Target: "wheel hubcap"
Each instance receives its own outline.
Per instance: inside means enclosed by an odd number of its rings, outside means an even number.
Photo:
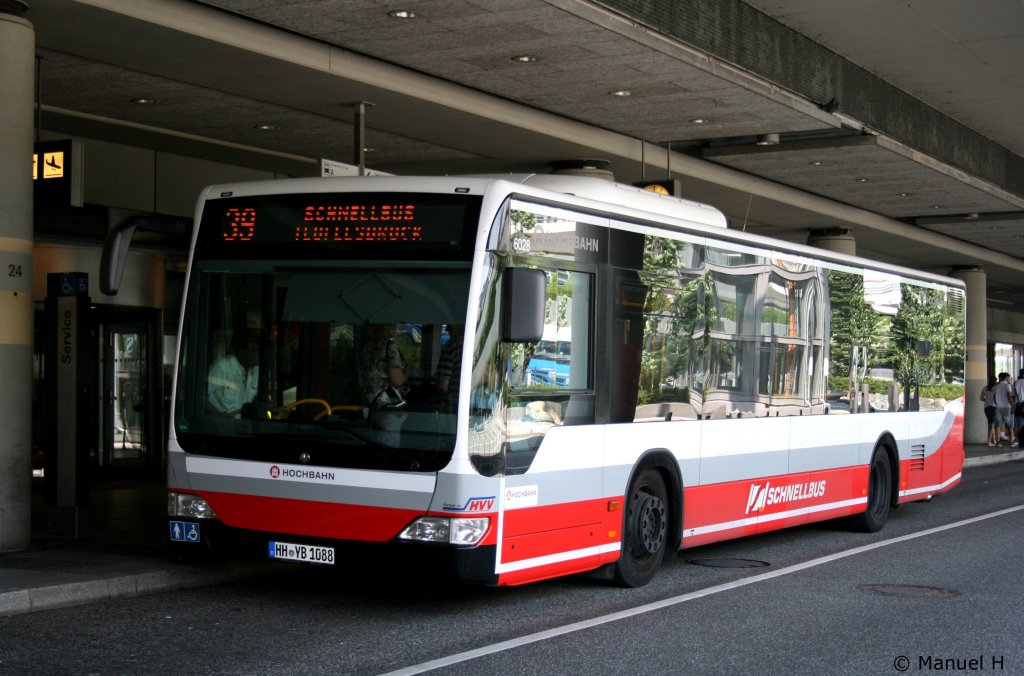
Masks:
[[[637,510],[637,522],[635,548],[638,554],[649,555],[656,553],[661,547],[665,538],[667,522],[667,516],[664,502],[656,496],[649,494],[642,494],[639,498],[639,502]]]

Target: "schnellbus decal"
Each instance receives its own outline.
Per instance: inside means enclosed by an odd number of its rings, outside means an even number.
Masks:
[[[751,485],[745,513],[763,511],[767,506],[815,498],[824,496],[826,487],[826,480],[821,481],[779,486],[772,486],[770,482],[763,484],[756,483]]]

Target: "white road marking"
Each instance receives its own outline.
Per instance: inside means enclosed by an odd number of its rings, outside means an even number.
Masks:
[[[511,649],[651,612],[683,603],[806,570],[838,560],[884,547],[923,537],[1023,510],[1024,504],[968,519],[832,554],[776,570],[729,582],[622,611],[558,627],[497,643],[389,672],[381,676],[404,676],[422,673]]]

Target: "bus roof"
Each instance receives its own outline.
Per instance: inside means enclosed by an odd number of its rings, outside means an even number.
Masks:
[[[698,233],[800,256],[890,272],[921,280],[961,287],[965,284],[960,280],[937,274],[829,251],[811,246],[728,229],[726,216],[713,206],[681,198],[661,194],[602,178],[559,174],[506,174],[502,175],[315,177],[255,181],[208,186],[200,195],[199,208],[207,199],[281,194],[347,192],[376,192],[391,191],[482,195],[498,192],[545,198],[551,201],[565,201],[567,206],[580,206],[611,215],[635,216],[657,224],[659,216],[675,222],[660,223],[671,231],[693,227]]]

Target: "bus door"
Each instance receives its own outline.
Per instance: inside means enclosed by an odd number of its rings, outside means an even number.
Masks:
[[[562,269],[548,269],[544,337],[536,343],[510,345],[507,364],[508,394],[505,421],[506,425],[503,538],[500,563],[526,566],[541,557],[561,557],[578,566],[581,558],[596,557],[600,531],[597,527],[607,510],[603,498],[604,429],[594,425],[595,413],[593,327],[595,277],[592,273]]]

